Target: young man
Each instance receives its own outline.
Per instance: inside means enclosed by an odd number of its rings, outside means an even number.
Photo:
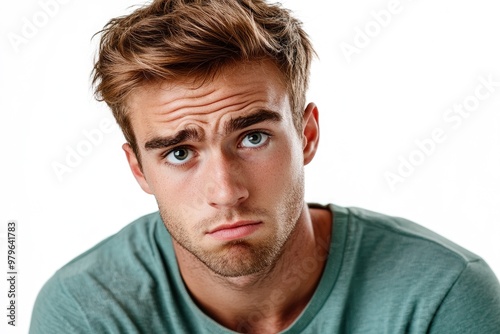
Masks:
[[[142,189],[156,198],[160,211],[143,217],[81,255],[57,272],[40,292],[33,313],[30,333],[372,333],[496,333],[500,327],[500,286],[495,276],[480,258],[412,222],[359,209],[304,203],[304,166],[313,159],[319,142],[318,108],[304,101],[313,49],[299,22],[285,9],[259,0],[159,0],[129,15],[110,21],[103,31],[94,73],[97,95],[110,106],[128,141],[123,146],[132,172]]]

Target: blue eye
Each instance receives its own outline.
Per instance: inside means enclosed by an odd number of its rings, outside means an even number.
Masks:
[[[171,151],[166,155],[165,159],[166,159],[168,163],[175,165],[181,165],[187,162],[193,158],[194,154],[191,149],[183,148],[176,148]]]
[[[242,147],[253,148],[259,147],[267,143],[267,140],[268,142],[270,136],[264,133],[260,132],[254,132],[247,134],[243,139],[241,143]]]

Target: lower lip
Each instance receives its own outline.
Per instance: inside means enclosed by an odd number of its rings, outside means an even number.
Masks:
[[[257,223],[255,224],[245,225],[233,228],[222,229],[211,233],[209,235],[214,238],[223,241],[227,241],[239,239],[243,238],[248,236],[258,229],[261,225],[261,223]]]

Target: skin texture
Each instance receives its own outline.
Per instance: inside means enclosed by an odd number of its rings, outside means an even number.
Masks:
[[[319,245],[328,245],[331,226],[331,217],[328,211],[307,209],[304,200],[304,167],[314,157],[319,139],[318,112],[315,104],[309,104],[304,112],[303,126],[299,134],[293,124],[288,95],[278,70],[271,61],[236,64],[225,69],[213,79],[202,84],[188,80],[147,85],[131,94],[128,103],[133,129],[139,145],[141,165],[128,144],[123,145],[132,171],[143,190],[155,196],[165,225],[174,239],[174,247],[182,276],[193,298],[204,311],[224,326],[243,332],[274,332],[284,329],[298,316],[312,296],[323,270],[327,249]],[[303,258],[313,258],[317,264],[312,272],[298,274],[297,269]]]

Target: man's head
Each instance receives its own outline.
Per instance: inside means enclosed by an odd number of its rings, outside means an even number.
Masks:
[[[155,196],[165,225],[178,245],[213,271],[224,276],[240,276],[261,272],[275,263],[293,235],[304,208],[304,166],[314,157],[319,136],[316,107],[312,104],[305,107],[305,93],[312,49],[298,22],[291,17],[287,11],[260,1],[158,1],[123,18],[112,20],[105,29],[98,61],[95,66],[96,91],[111,107],[129,142],[124,147],[132,172],[144,191]]]
[[[255,60],[269,59],[277,66],[290,98],[290,103],[296,129],[300,131],[313,49],[299,21],[292,17],[289,11],[277,5],[270,5],[260,0],[156,0],[149,5],[139,9],[129,15],[111,20],[102,31],[99,54],[94,67],[93,80],[97,97],[109,105],[128,142],[141,161],[133,127],[130,120],[127,101],[131,93],[139,87],[155,82],[174,81],[187,78],[195,79],[201,83],[211,79],[224,68],[233,64]]]

